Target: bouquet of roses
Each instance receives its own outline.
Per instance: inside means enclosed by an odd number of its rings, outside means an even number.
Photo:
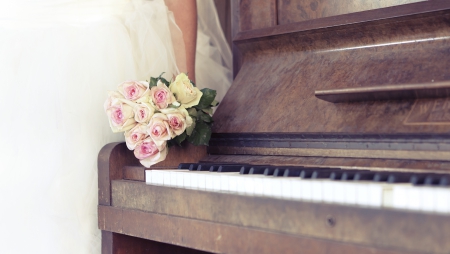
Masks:
[[[186,74],[180,73],[172,83],[160,76],[156,78],[151,77],[149,81],[127,81],[119,85],[117,91],[111,91],[104,105],[105,110],[108,117],[112,132],[124,132],[127,148],[134,151],[135,155],[146,168],[165,159],[168,152],[168,146],[179,145],[185,140],[195,145],[207,145],[211,136],[212,112],[212,107],[217,106],[219,102],[215,101],[216,91],[208,88],[199,90]]]

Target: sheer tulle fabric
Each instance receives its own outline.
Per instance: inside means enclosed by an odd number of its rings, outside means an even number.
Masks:
[[[0,129],[0,172],[0,201],[4,207],[0,210],[2,250],[6,253],[100,253],[100,232],[97,228],[97,154],[105,143],[124,140],[122,134],[112,134],[102,107],[108,90],[114,90],[120,82],[130,79],[147,79],[165,72],[167,78],[178,71],[178,66],[183,65],[184,51],[178,51],[181,33],[174,23],[174,19],[162,0],[148,1],[97,0],[91,1],[80,0],[74,1],[4,1],[0,6],[0,112],[3,119]],[[222,40],[220,28],[212,2],[203,0],[198,3],[199,9],[199,34],[196,73],[198,86],[217,89],[222,98],[230,84],[231,73],[228,65],[231,61],[229,50]],[[200,24],[203,17],[216,21],[208,24],[218,34],[209,34],[207,29]]]

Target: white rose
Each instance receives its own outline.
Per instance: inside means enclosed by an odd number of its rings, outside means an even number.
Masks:
[[[199,102],[203,94],[198,88],[194,87],[186,74],[182,73],[176,77],[174,82],[170,84],[169,88],[171,92],[175,95],[175,97],[185,108],[189,108],[198,105]]]

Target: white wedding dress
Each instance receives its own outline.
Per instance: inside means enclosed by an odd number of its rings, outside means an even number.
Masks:
[[[163,0],[6,0],[0,0],[0,109],[2,120],[0,126],[0,235],[0,245],[3,253],[100,253],[100,232],[97,227],[97,155],[102,146],[110,142],[123,140],[122,134],[112,134],[102,106],[109,90],[114,90],[121,81],[132,79],[145,80],[152,76],[157,76],[164,72],[166,77],[178,71],[176,63],[180,54],[176,40],[180,38],[172,13],[168,11]],[[222,34],[212,0],[198,0],[199,26],[196,62],[197,85],[218,90],[219,100],[223,97],[231,82],[231,54]]]

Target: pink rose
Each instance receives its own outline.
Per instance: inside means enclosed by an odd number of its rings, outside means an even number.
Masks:
[[[118,132],[130,130],[132,128],[136,125],[136,121],[134,119],[134,114],[132,106],[126,104],[124,99],[112,99],[108,103],[108,99],[105,106],[106,113],[110,122],[110,126],[113,132]]]
[[[125,133],[125,139],[128,149],[133,150],[134,150],[137,144],[150,136],[147,135],[147,126],[146,126],[142,124],[137,124],[137,125]]]
[[[104,104],[104,109],[105,111],[115,103],[116,103],[116,101],[120,99],[124,99],[123,95],[116,91],[111,91],[109,92],[108,93],[108,97]]]
[[[146,103],[140,103],[135,105],[133,109],[135,114],[135,118],[136,122],[140,123],[144,123],[147,124],[155,112],[155,110],[150,104]]]
[[[149,94],[149,91],[148,86],[149,86],[148,82],[140,81],[127,81],[125,82],[124,82],[118,86],[118,91],[127,99],[132,101],[136,101],[143,97],[144,97]]]
[[[177,136],[181,134],[185,131],[186,127],[186,123],[185,119],[182,114],[178,113],[174,113],[176,114],[169,114],[167,115],[170,128],[171,128],[173,137]]]
[[[152,117],[147,127],[148,127],[147,132],[154,141],[159,145],[166,141],[166,140],[170,140],[172,135],[168,120],[168,118],[165,114],[159,113],[155,113]]]
[[[166,147],[166,143],[165,142],[160,145],[157,145],[151,138],[147,138],[136,145],[134,152],[135,156],[139,159],[141,164],[148,168],[152,165],[164,160],[167,156],[168,150]]]
[[[167,108],[169,104],[171,104],[176,101],[175,97],[174,96],[167,86],[160,81],[158,81],[156,86],[152,87],[151,90],[151,98],[154,105],[159,109],[163,109]]]

